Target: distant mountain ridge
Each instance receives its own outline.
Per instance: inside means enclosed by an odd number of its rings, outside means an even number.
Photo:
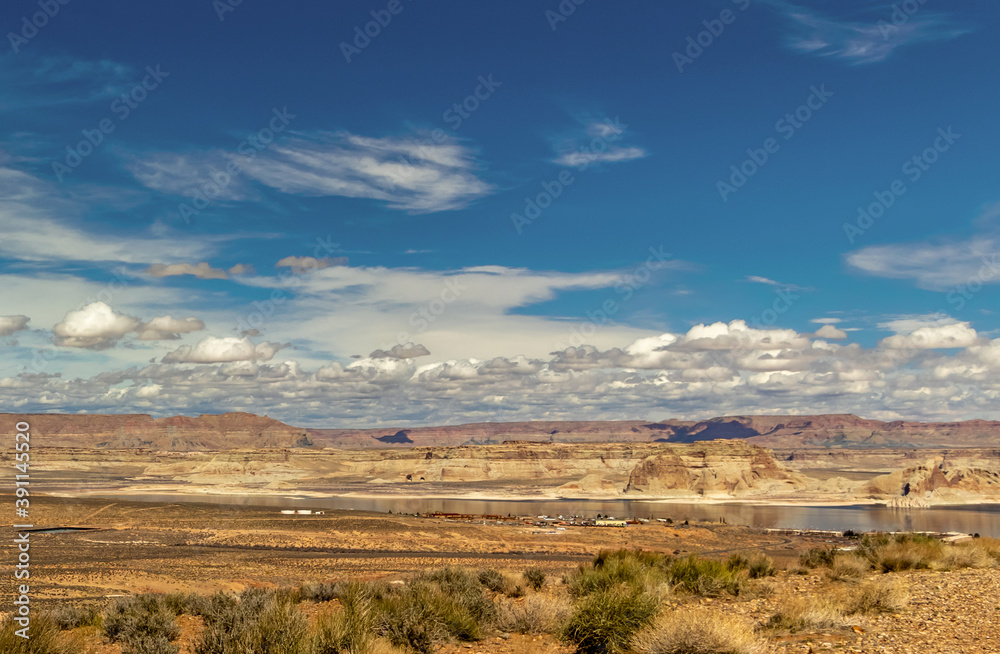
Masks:
[[[870,420],[851,414],[768,416],[724,416],[701,421],[546,421],[470,424],[434,427],[407,427],[403,425],[371,429],[308,429],[294,427],[270,418],[249,413],[204,414],[196,417],[178,416],[158,419],[146,414],[0,414],[0,420],[10,432],[18,421],[28,421],[40,445],[55,447],[90,447],[104,449],[146,449],[170,451],[222,451],[236,449],[334,448],[349,449],[432,447],[497,444],[513,441],[563,443],[648,442],[687,443],[715,440],[740,440],[763,447],[787,449],[834,448],[861,449],[893,447],[916,448],[1000,447],[1000,422],[980,420],[932,423]]]

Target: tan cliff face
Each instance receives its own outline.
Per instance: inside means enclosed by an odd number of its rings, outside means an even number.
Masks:
[[[111,449],[143,449],[173,451],[196,451],[259,448],[311,447],[306,430],[295,428],[264,416],[247,413],[227,413],[217,415],[183,416],[155,419],[146,414],[103,415],[23,414],[0,414],[0,423],[13,425],[19,422],[28,422],[38,442],[47,447],[89,447]]]
[[[120,415],[0,414],[0,422],[11,425],[25,419],[50,446],[154,449],[176,451],[199,451],[254,448],[328,447],[340,449],[377,449],[500,444],[513,441],[556,443],[689,443],[721,439],[744,442],[774,449],[810,449],[825,448],[877,450],[882,448],[925,447],[959,448],[970,447],[995,447],[1000,441],[1000,422],[976,420],[950,423],[884,422],[851,415],[784,416],[729,416],[700,421],[549,421],[498,423],[480,423],[434,427],[397,427],[372,429],[301,429],[250,412],[192,417],[180,416],[156,419],[144,414]]]
[[[630,473],[625,493],[664,496],[694,493],[707,496],[718,495],[738,496],[766,492],[790,492],[807,486],[805,477],[778,464],[771,452],[755,446],[729,442],[677,449],[655,454],[642,461]]]

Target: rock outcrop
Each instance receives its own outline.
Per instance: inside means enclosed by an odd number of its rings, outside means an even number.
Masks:
[[[666,451],[654,454],[646,458],[631,471],[625,493],[660,496],[680,496],[694,494],[706,496],[739,496],[757,493],[787,493],[806,486],[806,480],[803,476],[780,465],[771,452],[759,447],[740,443],[716,443],[685,447],[674,446]]]

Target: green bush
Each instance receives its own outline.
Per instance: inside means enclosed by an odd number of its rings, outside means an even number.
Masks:
[[[727,565],[719,561],[708,559],[702,559],[692,555],[672,562],[668,570],[670,582],[684,591],[697,595],[714,596],[726,593],[737,596],[745,586],[745,577],[741,570],[730,570]]]
[[[602,551],[594,560],[590,567],[583,566],[574,574],[567,578],[570,593],[576,597],[581,597],[594,593],[609,590],[623,584],[632,587],[651,588],[667,580],[667,571],[673,559],[660,553],[639,551],[619,550],[617,551]]]
[[[376,636],[376,617],[371,595],[366,585],[359,583],[343,584],[338,592],[342,609],[338,611],[328,611],[318,616],[310,654],[366,654],[372,649]]]
[[[492,569],[481,569],[478,574],[478,579],[482,586],[494,592],[503,592],[504,581],[504,577],[498,570]]]
[[[833,564],[837,551],[835,547],[827,548],[812,548],[801,554],[799,560],[801,565],[807,568],[829,567]]]
[[[639,588],[619,587],[592,592],[579,600],[563,632],[563,638],[576,646],[579,653],[586,654],[618,654],[628,651],[629,643],[638,632],[652,623],[659,609],[657,600]]]
[[[309,582],[302,585],[299,590],[302,600],[319,603],[328,602],[338,598],[343,589],[343,584],[336,582]]]
[[[775,568],[773,560],[768,556],[761,552],[752,552],[748,554],[738,553],[733,554],[726,560],[726,566],[730,571],[737,572],[745,569],[750,579],[758,579],[775,575]]]
[[[537,567],[531,567],[524,571],[523,576],[525,581],[533,590],[538,591],[544,586],[546,579],[546,573]]]

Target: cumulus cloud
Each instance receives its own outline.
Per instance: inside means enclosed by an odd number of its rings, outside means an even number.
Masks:
[[[404,344],[398,344],[387,350],[377,349],[370,354],[369,358],[375,359],[380,358],[407,359],[430,355],[430,352],[422,345],[416,344],[409,342]]]
[[[945,319],[941,319],[932,324],[920,324],[912,320],[899,320],[886,323],[885,327],[902,332],[881,340],[879,346],[893,350],[921,350],[945,348],[966,348],[981,342],[977,332],[966,322],[949,322]]]
[[[836,327],[832,324],[825,324],[815,332],[815,336],[826,339],[837,340],[841,340],[846,339],[848,335],[847,332]]]
[[[29,321],[29,317],[22,315],[10,315],[6,316],[0,316],[0,337],[5,337],[26,329]]]
[[[139,340],[178,340],[182,334],[203,330],[205,326],[204,322],[193,317],[181,319],[176,319],[171,316],[157,317],[139,326],[137,330]]]
[[[53,331],[57,345],[98,350],[105,349],[112,346],[127,334],[133,331],[141,324],[138,319],[115,311],[106,303],[98,301],[87,305],[79,310],[68,312],[62,321],[54,326]]]
[[[207,337],[194,346],[184,345],[169,353],[163,357],[162,363],[194,363],[205,364],[250,361],[268,361],[280,350],[288,346],[275,343],[267,343],[255,344],[247,338],[225,337]]]

